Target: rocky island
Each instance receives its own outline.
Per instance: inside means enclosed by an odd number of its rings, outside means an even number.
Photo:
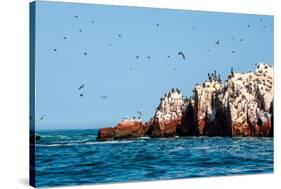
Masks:
[[[101,141],[142,137],[146,136],[153,137],[195,136],[227,136],[231,137],[238,136],[260,136],[273,137],[273,69],[272,65],[260,63],[254,72],[250,71],[246,73],[234,73],[232,69],[226,81],[222,82],[219,74],[215,72],[208,75],[208,79],[201,84],[197,84],[193,91],[193,95],[189,98],[185,98],[179,89],[173,89],[166,94],[160,99],[160,103],[156,110],[155,114],[148,122],[143,122],[139,119],[124,119],[114,127],[100,128],[97,139]]]

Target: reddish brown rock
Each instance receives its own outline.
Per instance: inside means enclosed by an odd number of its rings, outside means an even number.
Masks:
[[[97,140],[103,141],[112,140],[114,139],[114,129],[112,128],[103,128],[99,129]]]
[[[170,120],[159,120],[157,119],[155,120],[153,126],[152,124],[151,136],[154,137],[172,137],[177,135],[177,128],[181,123],[181,117],[178,117],[178,118]]]
[[[139,121],[124,120],[118,124],[114,129],[114,139],[132,138],[140,137],[144,136],[144,132],[142,124],[142,123],[143,122]]]

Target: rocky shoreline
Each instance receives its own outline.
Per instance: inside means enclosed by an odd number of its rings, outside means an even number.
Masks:
[[[226,136],[233,137],[238,136],[273,137],[273,68],[271,65],[260,63],[254,72],[240,73],[234,73],[232,69],[227,80],[222,83],[219,75],[215,72],[208,75],[208,79],[201,84],[197,84],[193,91],[193,95],[189,98],[185,98],[179,89],[173,89],[166,94],[160,99],[160,103],[156,110],[155,114],[148,122],[143,122],[139,119],[124,119],[114,127],[104,128],[99,129],[97,140],[101,141],[121,139],[135,138],[147,136],[152,137],[198,136]]]

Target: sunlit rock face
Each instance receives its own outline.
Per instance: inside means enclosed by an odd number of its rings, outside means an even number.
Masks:
[[[257,66],[256,72],[240,73],[232,73],[229,77],[220,91],[221,91],[217,99],[217,107],[220,108],[221,114],[226,121],[228,129],[228,134],[232,136],[272,136],[271,127],[272,129],[273,103],[273,69],[271,65],[263,64],[262,63]]]
[[[216,124],[217,110],[216,105],[216,100],[219,93],[222,87],[221,81],[219,76],[217,76],[216,72],[215,72],[210,75],[209,73],[208,81],[207,79],[202,85],[196,85],[194,91],[194,116],[196,131],[197,135],[219,135],[220,130],[217,130],[222,128],[217,128]]]
[[[154,137],[171,137],[177,135],[177,126],[181,124],[182,115],[183,109],[185,102],[184,98],[179,89],[173,89],[166,94],[160,99],[160,103],[153,118],[154,121],[151,130],[151,136]]]

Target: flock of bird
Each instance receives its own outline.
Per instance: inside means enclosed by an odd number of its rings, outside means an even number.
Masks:
[[[84,91],[85,85],[84,83],[80,85],[78,89],[79,93],[79,96],[82,97],[84,96]],[[187,58],[186,54],[183,50],[179,50],[177,53],[177,55],[181,57],[183,60],[184,62]],[[219,45],[221,44],[221,40],[217,39],[214,43],[215,45]],[[44,115],[40,117],[39,121],[43,120],[44,119],[46,115]],[[109,97],[107,96],[102,96],[99,98],[103,99],[107,99]],[[135,56],[136,60],[142,58],[138,55]],[[120,32],[117,36],[120,38],[123,36]],[[89,54],[85,51],[82,55],[86,56]],[[140,117],[142,115],[140,111],[137,111],[137,113]],[[197,28],[198,27],[192,26],[192,30],[196,30]],[[59,51],[58,50],[56,47],[52,50],[55,52]],[[151,56],[149,55],[144,58],[148,59],[151,59]],[[79,18],[79,15],[75,15],[74,18],[77,19]],[[156,27],[160,27],[160,24],[158,23],[155,24]],[[64,36],[63,39],[66,40],[68,39],[67,36]],[[247,28],[251,28],[251,25],[249,24],[248,23]],[[245,41],[241,38],[238,40],[241,42]],[[209,52],[212,50],[209,48],[205,51]],[[236,53],[235,49],[230,52],[232,53]],[[171,55],[167,55],[166,58],[171,58]],[[263,22],[263,18],[259,19],[260,22]],[[83,30],[79,28],[79,32],[83,32]],[[108,46],[112,46],[112,43],[108,43]],[[132,71],[133,69],[134,68],[130,67],[129,70]],[[94,19],[93,21],[92,19],[91,23],[95,23]],[[235,36],[230,39],[235,40]],[[33,120],[31,116],[29,120]],[[263,26],[264,30],[266,27],[267,26]],[[174,68],[175,71],[178,69]]]

